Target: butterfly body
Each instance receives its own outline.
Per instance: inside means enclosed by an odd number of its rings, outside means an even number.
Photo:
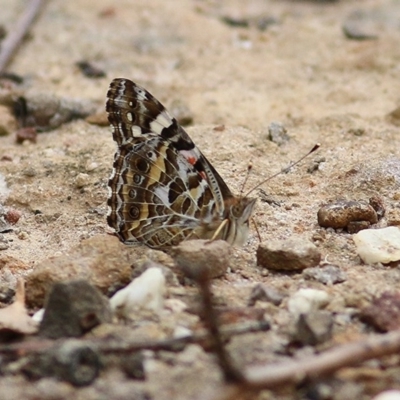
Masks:
[[[114,160],[113,171],[109,181],[108,215],[107,220],[109,225],[114,228],[120,240],[127,244],[140,242],[154,248],[162,248],[174,245],[189,239],[223,239],[234,245],[241,245],[247,240],[248,222],[255,204],[255,199],[234,196],[218,173],[194,144],[187,133],[167,111],[160,102],[144,89],[129,80],[120,78],[113,80],[108,91],[106,108],[113,131],[113,137],[118,146]]]

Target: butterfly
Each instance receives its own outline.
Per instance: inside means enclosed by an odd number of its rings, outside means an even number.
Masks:
[[[234,196],[224,181],[212,165],[195,145],[187,133],[158,100],[142,87],[127,79],[117,78],[111,82],[107,95],[106,111],[112,128],[113,138],[117,145],[112,172],[108,184],[109,189],[107,222],[115,231],[120,240],[126,244],[143,243],[152,248],[165,248],[178,244],[184,240],[197,239],[222,239],[233,245],[241,246],[247,241],[249,227],[249,221],[255,205],[256,199],[243,196]]]

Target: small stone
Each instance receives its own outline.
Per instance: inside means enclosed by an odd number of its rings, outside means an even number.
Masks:
[[[32,167],[28,167],[22,171],[22,174],[27,177],[35,177],[37,175],[37,171]]]
[[[90,183],[90,178],[88,174],[84,173],[80,173],[76,176],[75,181],[75,185],[78,189],[82,188]]]
[[[353,234],[360,232],[362,230],[368,229],[370,225],[371,224],[367,221],[352,221],[348,223],[347,228],[348,233]]]
[[[385,214],[386,211],[385,208],[383,201],[383,199],[377,196],[372,196],[369,200],[369,204],[373,207],[377,214],[378,220],[382,218]]]
[[[324,308],[330,302],[330,298],[329,294],[324,291],[316,289],[308,288],[301,288],[289,298],[288,303],[288,309],[291,314],[298,316],[301,314],[305,314]]]
[[[88,61],[84,60],[76,62],[77,67],[80,69],[84,76],[88,77],[89,78],[98,78],[105,77],[106,75],[104,71],[97,66],[94,65]]]
[[[96,162],[88,162],[86,166],[86,170],[87,172],[91,172],[95,170],[97,167],[98,169],[99,164]]]
[[[377,39],[379,30],[377,24],[365,11],[361,10],[355,10],[347,17],[344,23],[342,28],[344,33],[347,38],[355,40],[368,40]]]
[[[215,278],[223,276],[228,270],[230,263],[231,247],[226,241],[220,240],[211,241],[209,240],[190,240],[181,242],[178,246],[171,248],[170,253],[176,263],[188,278],[195,279],[205,272],[208,274],[209,278]]]
[[[400,292],[385,292],[379,297],[374,299],[370,305],[361,311],[360,318],[363,322],[370,324],[380,331],[385,332],[400,329]]]
[[[55,283],[46,300],[44,317],[41,322],[39,331],[40,335],[50,338],[73,337],[78,337],[89,331],[96,326],[105,322],[111,322],[111,312],[108,300],[94,287],[84,280],[78,280],[74,281]]]
[[[303,271],[303,276],[307,279],[312,279],[322,283],[326,285],[332,285],[338,283],[344,282],[347,278],[345,273],[338,267],[334,265],[324,265],[326,266],[318,267],[308,268]]]
[[[295,325],[295,330],[292,335],[293,340],[304,345],[315,345],[329,340],[332,336],[333,320],[332,315],[329,311],[317,310],[310,313],[300,315]]]
[[[47,377],[54,377],[70,383],[75,386],[84,386],[88,385],[94,381],[98,375],[101,367],[100,358],[96,351],[88,345],[83,343],[76,339],[64,340],[61,344],[57,344],[44,352],[34,352],[30,355],[29,360],[23,367],[23,371],[28,377],[36,379]]]
[[[17,144],[21,144],[25,142],[26,141],[28,141],[32,143],[37,143],[37,132],[35,128],[33,127],[26,127],[19,129],[16,133],[16,142]]]
[[[376,396],[371,399],[373,400],[400,400],[400,391],[398,390],[387,390],[385,391],[380,393]]]
[[[104,112],[92,114],[86,117],[85,120],[87,122],[90,124],[101,126],[109,126],[109,122],[107,116],[107,112],[104,111]]]
[[[283,124],[279,122],[271,122],[271,123],[268,127],[268,140],[269,140],[275,143],[279,146],[280,146],[284,144],[290,140],[290,137],[287,133],[287,131]]]
[[[356,245],[356,249],[358,254],[365,264],[370,264],[379,263],[387,264],[391,262],[395,262],[400,260],[400,228],[392,226],[387,228],[363,230],[352,236]]]
[[[23,214],[19,211],[15,209],[10,209],[5,213],[4,217],[7,222],[12,225],[15,225],[18,221],[22,215]]]
[[[158,314],[163,309],[165,290],[165,278],[161,269],[157,267],[150,267],[138,277],[132,281],[129,285],[114,294],[110,301],[111,308],[116,315],[124,318],[128,318],[139,310],[142,309],[150,310]]]
[[[257,250],[257,265],[270,270],[281,270],[300,271],[304,269],[318,265],[321,259],[321,255],[316,246],[307,240],[305,240],[301,237],[292,237],[286,240],[275,240],[261,243]]]
[[[17,239],[24,240],[25,240],[29,238],[29,234],[28,233],[24,231],[20,231],[17,236],[19,238]]]
[[[252,289],[248,303],[249,306],[254,306],[257,300],[266,301],[278,306],[280,305],[284,297],[284,295],[273,288],[264,285],[260,283],[255,285]]]
[[[122,368],[128,377],[133,379],[140,380],[146,379],[145,378],[144,357],[142,352],[136,352],[129,354],[129,353],[122,356],[121,364]]]
[[[330,227],[335,229],[346,228],[350,222],[357,221],[366,221],[370,224],[374,224],[378,222],[378,217],[376,212],[370,204],[362,201],[338,201],[338,202],[329,204],[321,207],[318,212],[318,224],[323,227],[327,228]]]

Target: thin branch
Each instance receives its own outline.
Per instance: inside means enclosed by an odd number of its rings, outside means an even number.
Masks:
[[[370,359],[377,358],[396,353],[400,351],[400,329],[392,332],[369,338],[359,341],[339,346],[318,355],[296,361],[280,364],[275,364],[258,367],[249,367],[245,373],[246,383],[250,388],[269,389],[290,384],[298,384],[306,380],[314,380],[331,374],[344,367],[354,366]]]
[[[10,61],[12,56],[13,55],[27,33],[35,18],[38,14],[45,0],[28,0],[26,9],[22,15],[19,20],[15,25],[12,31],[9,33],[1,44],[0,59],[0,74],[4,73],[5,69]]]
[[[237,383],[244,382],[244,377],[241,371],[238,370],[234,365],[229,354],[225,348],[219,325],[218,317],[212,303],[212,295],[210,287],[210,280],[208,270],[206,268],[196,276],[196,283],[199,285],[201,292],[204,310],[204,316],[206,320],[206,324],[209,330],[210,336],[213,342],[213,348],[218,358],[219,364],[222,371],[227,382],[233,382]]]
[[[94,339],[81,339],[82,345],[86,344],[95,346],[100,352],[107,353],[130,353],[142,350],[149,350],[158,351],[163,350],[172,351],[176,351],[180,350],[188,344],[193,343],[197,343],[209,347],[209,334],[208,330],[204,330],[190,336],[185,337],[150,341],[152,340],[132,342],[114,342],[110,340]],[[33,339],[29,341],[0,345],[0,354],[25,354],[45,351],[56,345],[60,345],[70,338],[60,339],[61,340],[39,339]],[[269,324],[263,321],[250,321],[246,323],[232,324],[221,327],[221,334],[224,339],[234,336],[252,332],[257,332],[264,331],[269,329]]]

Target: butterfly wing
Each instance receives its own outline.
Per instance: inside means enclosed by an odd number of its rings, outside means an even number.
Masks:
[[[160,247],[178,243],[191,235],[202,221],[211,219],[213,215],[222,215],[224,210],[224,199],[232,197],[230,190],[216,171],[194,144],[187,133],[167,111],[160,102],[144,89],[127,79],[114,79],[110,86],[106,108],[109,120],[113,128],[113,137],[119,146],[115,156],[113,173],[109,181],[110,192],[108,202],[109,207],[108,224],[114,228],[123,242],[141,241],[153,247]]]

